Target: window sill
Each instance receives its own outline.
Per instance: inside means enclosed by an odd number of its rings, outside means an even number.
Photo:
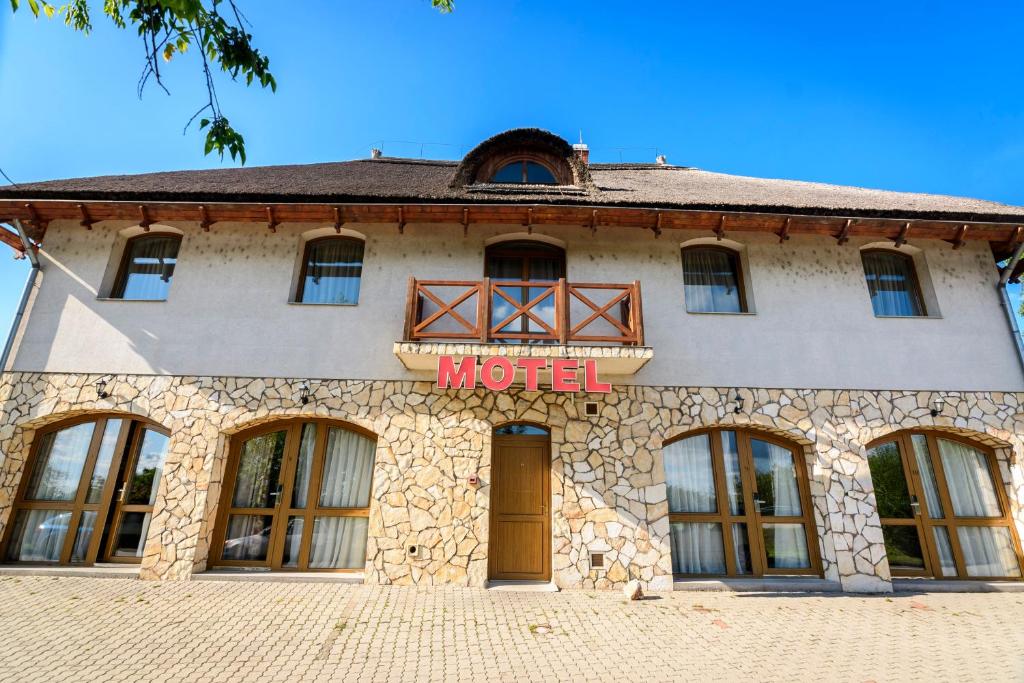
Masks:
[[[169,299],[129,299],[114,297],[96,297],[96,301],[111,302],[143,303],[160,303],[167,302]]]
[[[287,305],[298,306],[327,307],[354,307],[358,306],[358,302],[354,303],[339,303],[317,302],[307,302],[289,301]]]
[[[908,316],[899,316],[895,315],[891,316],[874,314],[875,319],[890,320],[939,320],[943,319],[941,315]]]
[[[730,311],[692,311],[686,310],[687,314],[694,315],[728,316],[756,316],[756,312],[752,311],[728,312]]]

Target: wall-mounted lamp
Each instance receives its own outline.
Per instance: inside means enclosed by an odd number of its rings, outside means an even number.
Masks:
[[[733,412],[736,414],[740,414],[743,410],[743,401],[737,388],[734,392],[732,397],[732,401],[734,405]]]
[[[942,396],[938,396],[932,400],[930,413],[932,417],[938,416],[943,410],[945,406],[946,401]]]
[[[310,391],[308,383],[304,382],[299,386],[299,400],[302,405],[308,405],[310,398]]]
[[[105,377],[100,377],[94,384],[98,398],[103,399],[108,398],[109,394],[106,389],[108,383]]]

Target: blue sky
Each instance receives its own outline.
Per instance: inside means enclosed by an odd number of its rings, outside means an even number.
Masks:
[[[1018,47],[1024,3],[900,2],[823,3],[705,2],[630,3],[460,0],[454,15],[441,16],[424,0],[377,0],[363,3],[305,2],[286,14],[281,3],[242,1],[258,46],[268,55],[279,84],[277,95],[219,80],[219,95],[226,114],[246,137],[250,165],[315,162],[367,156],[372,145],[391,155],[420,156],[421,144],[424,156],[454,158],[495,132],[515,126],[539,126],[573,139],[581,129],[595,161],[652,161],[656,150],[674,163],[724,172],[972,196],[1024,205],[1024,60]],[[142,65],[138,38],[95,15],[96,31],[85,38],[56,21],[34,20],[26,9],[12,16],[5,1],[0,10],[0,164],[15,182],[89,175],[214,167],[232,162],[202,155],[201,132],[181,129],[203,99],[198,61],[188,54],[164,66],[171,97],[151,86],[140,101],[134,90]],[[5,331],[21,289],[26,267],[0,254],[0,333]]]

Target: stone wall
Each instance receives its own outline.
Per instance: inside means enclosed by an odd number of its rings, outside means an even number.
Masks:
[[[98,399],[93,385],[97,375],[9,373],[0,377],[0,530],[6,524],[35,429],[82,412],[112,411],[139,415],[165,426],[172,437],[141,566],[144,579],[181,579],[206,567],[230,434],[261,422],[303,415],[333,418],[366,428],[378,435],[365,576],[371,583],[483,585],[487,575],[491,427],[515,420],[549,426],[552,443],[553,578],[562,587],[615,587],[636,576],[651,590],[669,590],[672,581],[667,500],[661,449],[663,441],[699,427],[734,424],[775,433],[803,446],[805,453],[824,574],[848,590],[888,591],[891,583],[863,445],[901,428],[934,427],[970,436],[994,446],[1019,529],[1022,525],[1024,429],[1020,394],[946,392],[947,413],[933,419],[929,411],[931,392],[741,389],[742,411],[734,413],[729,388],[619,386],[609,395],[571,395],[536,392],[438,391],[426,382],[324,380],[311,382],[312,401],[303,407],[296,399],[301,379],[124,375],[111,378],[108,399]],[[605,551],[606,570],[599,574],[588,568],[588,551]],[[583,400],[599,402],[599,416],[582,416]],[[419,558],[407,558],[402,549],[412,543],[422,547]],[[479,486],[468,484],[469,474],[480,475]]]

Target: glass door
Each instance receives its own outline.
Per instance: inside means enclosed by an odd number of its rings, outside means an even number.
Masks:
[[[565,276],[565,253],[561,248],[541,242],[522,241],[496,244],[487,250],[485,273],[495,287],[491,295],[491,327],[504,323],[497,332],[519,336],[496,339],[503,342],[519,343],[557,341],[556,306],[556,293],[550,287]],[[530,339],[546,335],[555,339]]]
[[[231,454],[229,479],[225,483],[225,491],[229,491],[221,536],[219,564],[301,570],[361,570],[365,563],[369,506],[376,441],[358,432],[321,422],[294,423],[242,438],[237,451]]]
[[[1021,578],[1021,549],[1009,512],[1008,502],[997,475],[998,471],[993,453],[950,436],[927,433],[904,433],[875,445],[868,450],[868,459],[883,529],[883,536],[893,575],[983,579]]]
[[[781,441],[737,430],[711,430],[667,444],[663,449],[670,511],[670,534],[674,574],[693,576],[788,574],[818,574],[820,570],[817,556],[810,553],[815,537],[806,473],[799,466],[799,451]]]
[[[103,539],[110,536],[111,520],[116,520],[115,527],[128,531],[127,513],[134,509],[115,503],[116,490],[124,488],[123,462],[137,462],[134,444],[145,433],[151,445],[158,444],[146,461],[159,463],[147,480],[150,498],[154,497],[159,484],[167,436],[139,422],[118,417],[90,417],[62,423],[38,434],[26,468],[3,545],[3,557],[6,561],[61,564],[90,564],[99,559],[111,559],[102,551]],[[147,513],[144,525],[137,528],[135,546],[140,552],[122,556],[125,561],[138,562],[148,527]],[[151,515],[152,501],[147,509]]]
[[[110,561],[137,561],[141,560],[166,457],[169,437],[157,431],[140,426],[133,435],[124,473],[114,500],[113,525],[114,532],[110,537],[106,559]]]

